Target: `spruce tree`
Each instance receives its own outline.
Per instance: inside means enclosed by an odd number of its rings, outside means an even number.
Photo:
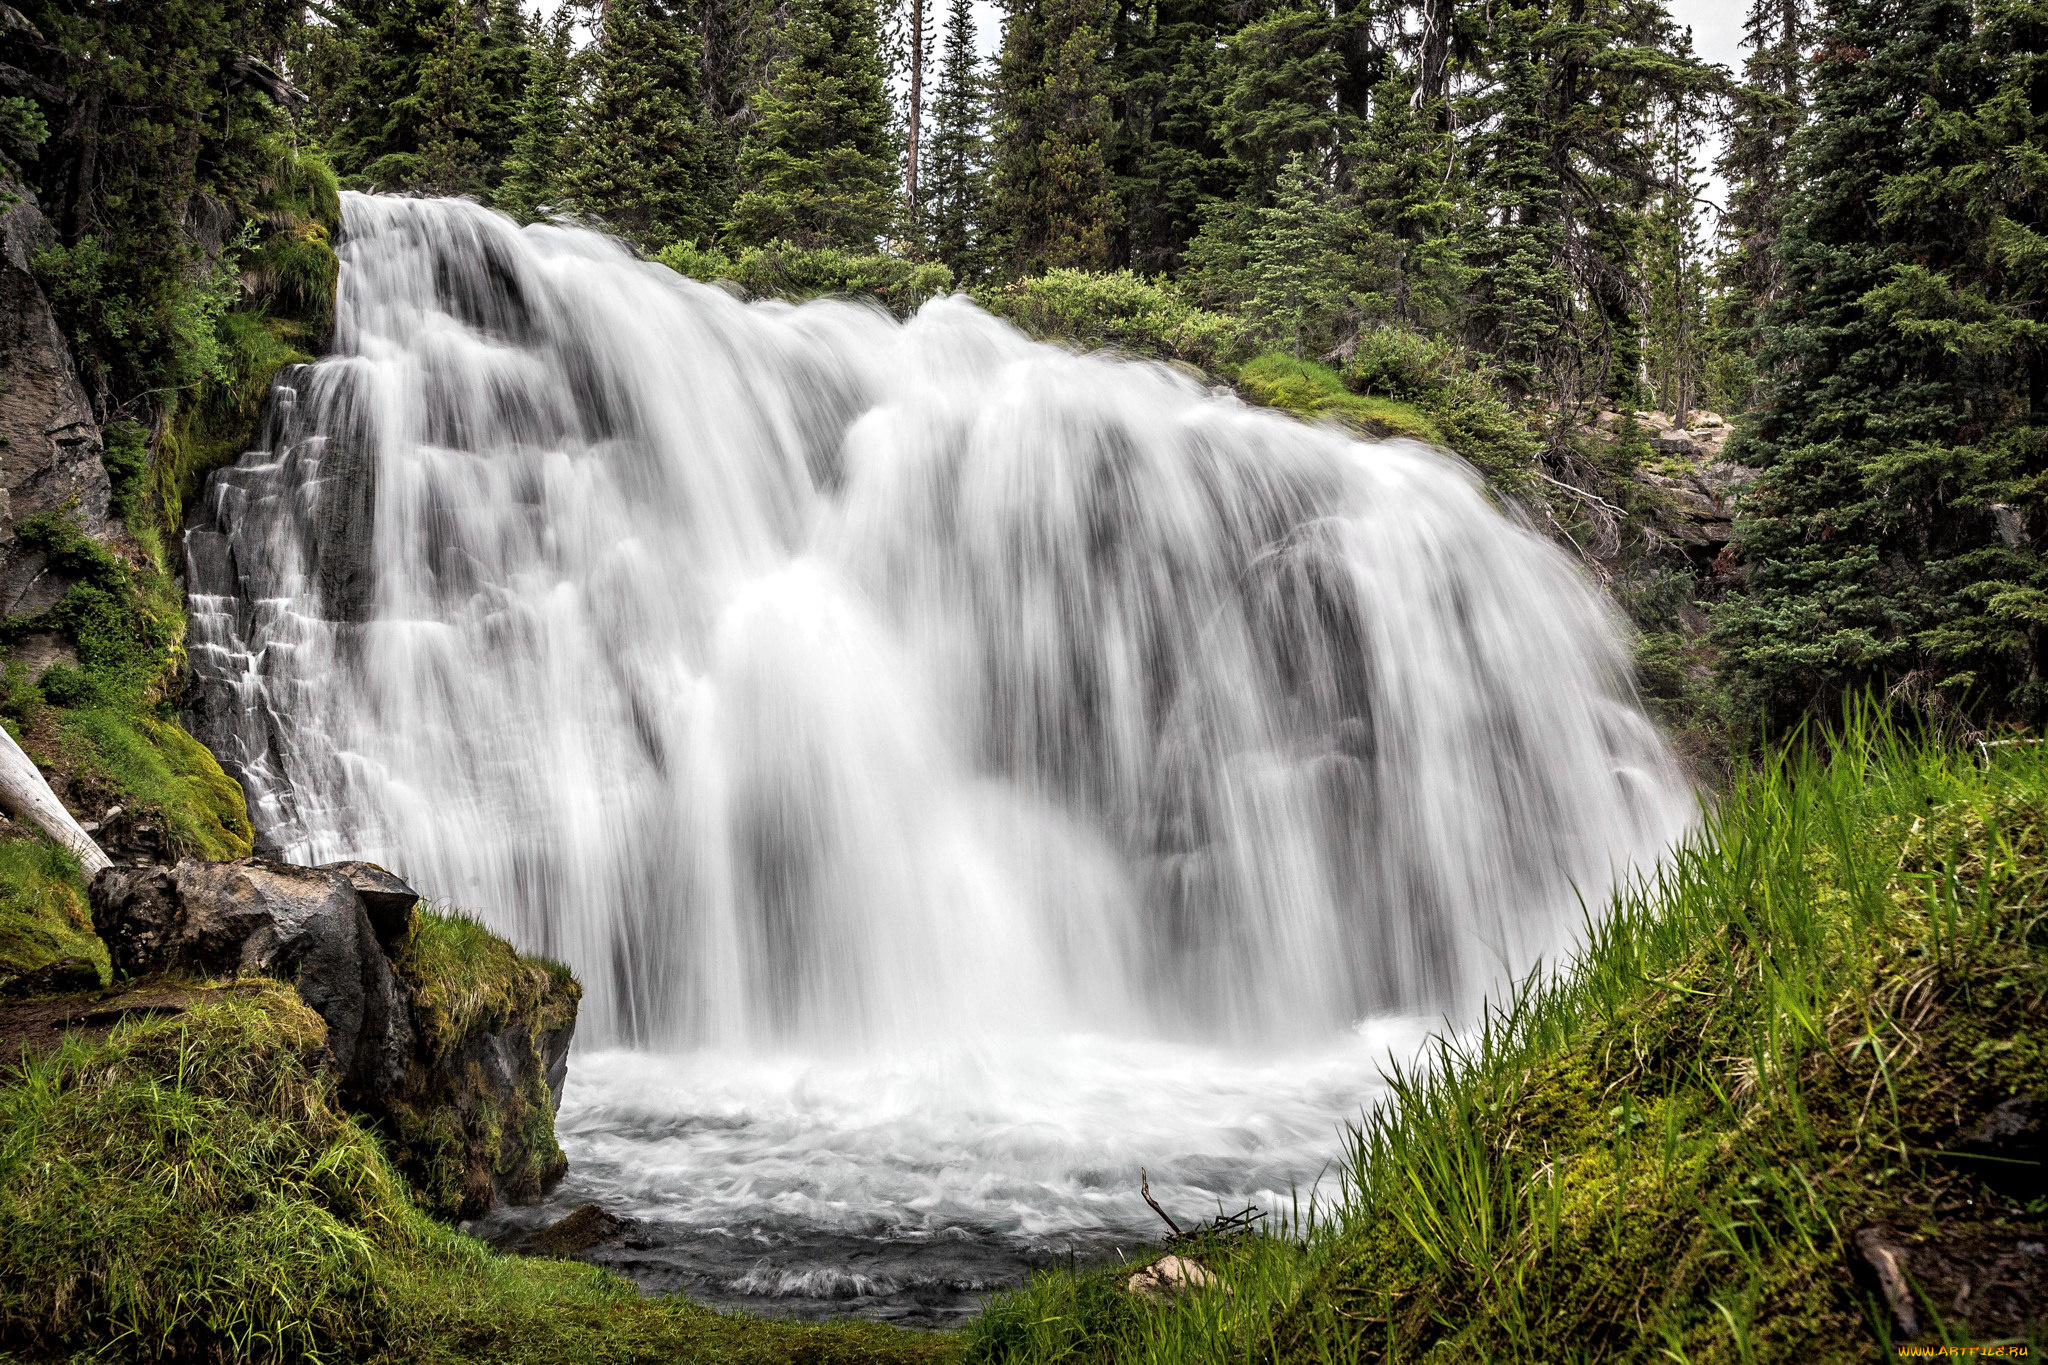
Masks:
[[[1225,86],[1223,43],[1237,26],[1229,0],[1155,0],[1145,5],[1124,5],[1119,14],[1111,81],[1117,128],[1111,167],[1125,231],[1119,260],[1144,273],[1179,270],[1185,250],[1200,227],[1205,206],[1237,195],[1243,180],[1242,168],[1230,158],[1222,140],[1222,97]]]
[[[1729,186],[1727,207],[1719,227],[1727,246],[1719,271],[1721,288],[1717,314],[1727,375],[1719,385],[1725,396],[1746,406],[1753,397],[1754,369],[1749,358],[1756,345],[1762,314],[1784,291],[1779,241],[1787,198],[1786,161],[1792,136],[1803,120],[1802,48],[1810,26],[1810,0],[1753,0],[1744,28],[1744,46],[1749,49],[1742,81],[1729,103],[1724,151],[1716,167]]]
[[[922,184],[924,205],[923,225],[930,255],[952,268],[956,281],[970,280],[980,273],[979,237],[985,225],[985,191],[987,148],[984,80],[977,49],[972,0],[950,0],[939,79],[934,92],[931,135],[925,146]]]
[[[891,104],[886,90],[875,10],[870,0],[792,0],[781,39],[787,51],[757,102],[757,115],[740,160],[743,191],[733,210],[732,229],[742,239],[758,243],[781,240],[803,247],[841,246],[869,252],[891,228],[896,203]]]
[[[704,110],[698,98],[698,48],[685,19],[658,0],[609,0],[590,70],[591,94],[575,129],[575,154],[564,178],[566,193],[580,211],[594,214],[650,250],[709,235],[719,218]]]
[[[464,0],[335,0],[321,11],[329,23],[306,30],[310,41],[295,57],[294,70],[303,77],[314,107],[311,121],[337,171],[349,182],[384,190],[418,189],[449,193],[486,193],[502,173],[520,100],[527,33],[516,2],[502,0],[481,8]]]
[[[1011,270],[1027,274],[1058,267],[1103,268],[1110,265],[1122,216],[1111,171],[1113,123],[1110,95],[1113,85],[1108,46],[1109,13],[1100,0],[1016,0],[1009,12],[997,82],[998,125],[994,174],[995,219],[1002,224],[1004,254]]]
[[[1349,217],[1325,181],[1303,153],[1295,152],[1281,170],[1271,204],[1260,211],[1247,250],[1247,267],[1251,288],[1248,310],[1255,329],[1269,341],[1286,346],[1298,360],[1303,356],[1305,343],[1328,341],[1331,326],[1348,301],[1347,281],[1351,265],[1345,249]]]
[[[1544,73],[1521,26],[1505,24],[1491,129],[1476,142],[1482,168],[1477,186],[1491,227],[1472,246],[1471,259],[1476,271],[1471,318],[1479,349],[1490,354],[1499,373],[1521,397],[1534,396],[1548,387],[1570,292],[1562,261],[1564,238],[1560,188],[1552,161]]]
[[[1765,311],[1764,400],[1738,434],[1737,455],[1763,467],[1737,527],[1748,581],[1717,619],[1724,668],[1745,699],[1781,724],[1803,713],[1832,714],[1844,692],[1878,685],[1938,713],[2039,720],[2048,709],[2041,630],[2048,624],[2048,570],[2040,553],[2048,459],[2043,407],[2048,385],[2040,302],[2048,258],[2048,202],[2038,181],[2009,168],[2048,163],[2048,132],[2037,96],[2048,70],[2037,6],[2017,1],[1913,0],[1836,0],[1823,7],[1812,66],[1810,123],[1795,137],[1782,250],[1783,295]]]
[[[560,200],[563,174],[568,157],[573,77],[571,62],[572,16],[566,3],[558,7],[546,30],[532,43],[525,79],[525,89],[507,168],[507,177],[494,199],[495,206],[526,221],[535,217],[544,207]]]
[[[1413,84],[1405,73],[1391,73],[1374,93],[1368,119],[1344,158],[1352,165],[1352,192],[1360,210],[1361,255],[1367,312],[1433,333],[1454,331],[1471,278],[1465,263],[1465,236],[1473,227],[1461,214],[1453,137],[1439,128],[1441,111],[1431,102],[1416,103]]]
[[[1354,117],[1337,105],[1333,92],[1346,67],[1338,46],[1341,26],[1317,7],[1289,7],[1246,25],[1228,40],[1223,69],[1225,82],[1219,125],[1222,140],[1232,157],[1244,168],[1249,196],[1261,203],[1275,190],[1282,168],[1297,154],[1321,161],[1356,132]]]

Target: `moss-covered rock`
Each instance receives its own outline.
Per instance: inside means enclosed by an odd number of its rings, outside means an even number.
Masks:
[[[77,862],[65,851],[37,836],[23,835],[0,840],[0,995],[92,989],[109,981],[109,954],[92,930],[85,883]]]
[[[553,1132],[581,990],[566,966],[522,954],[467,915],[421,907],[392,959],[399,977],[411,990],[416,1053],[388,1114],[396,1157],[412,1179],[422,1205],[446,1218],[473,1218],[500,1202],[532,1202],[561,1177],[568,1165]]]

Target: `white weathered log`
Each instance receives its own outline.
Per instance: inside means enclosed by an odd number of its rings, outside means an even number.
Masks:
[[[89,880],[112,862],[63,805],[35,765],[4,727],[0,727],[0,807],[12,818],[31,824],[76,856]]]

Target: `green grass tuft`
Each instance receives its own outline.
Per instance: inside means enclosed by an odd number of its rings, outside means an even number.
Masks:
[[[1388,398],[1359,394],[1347,389],[1341,376],[1328,366],[1269,351],[1239,368],[1234,377],[1238,390],[1250,401],[1284,410],[1308,419],[1331,419],[1364,434],[1376,437],[1405,437],[1437,445],[1446,444],[1437,426],[1414,405]]]

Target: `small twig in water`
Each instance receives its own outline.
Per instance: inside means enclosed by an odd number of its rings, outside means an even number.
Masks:
[[[1141,1167],[1141,1194],[1145,1201],[1168,1226],[1172,1234],[1171,1241],[1186,1236],[1180,1227],[1150,1194],[1148,1173]]]

